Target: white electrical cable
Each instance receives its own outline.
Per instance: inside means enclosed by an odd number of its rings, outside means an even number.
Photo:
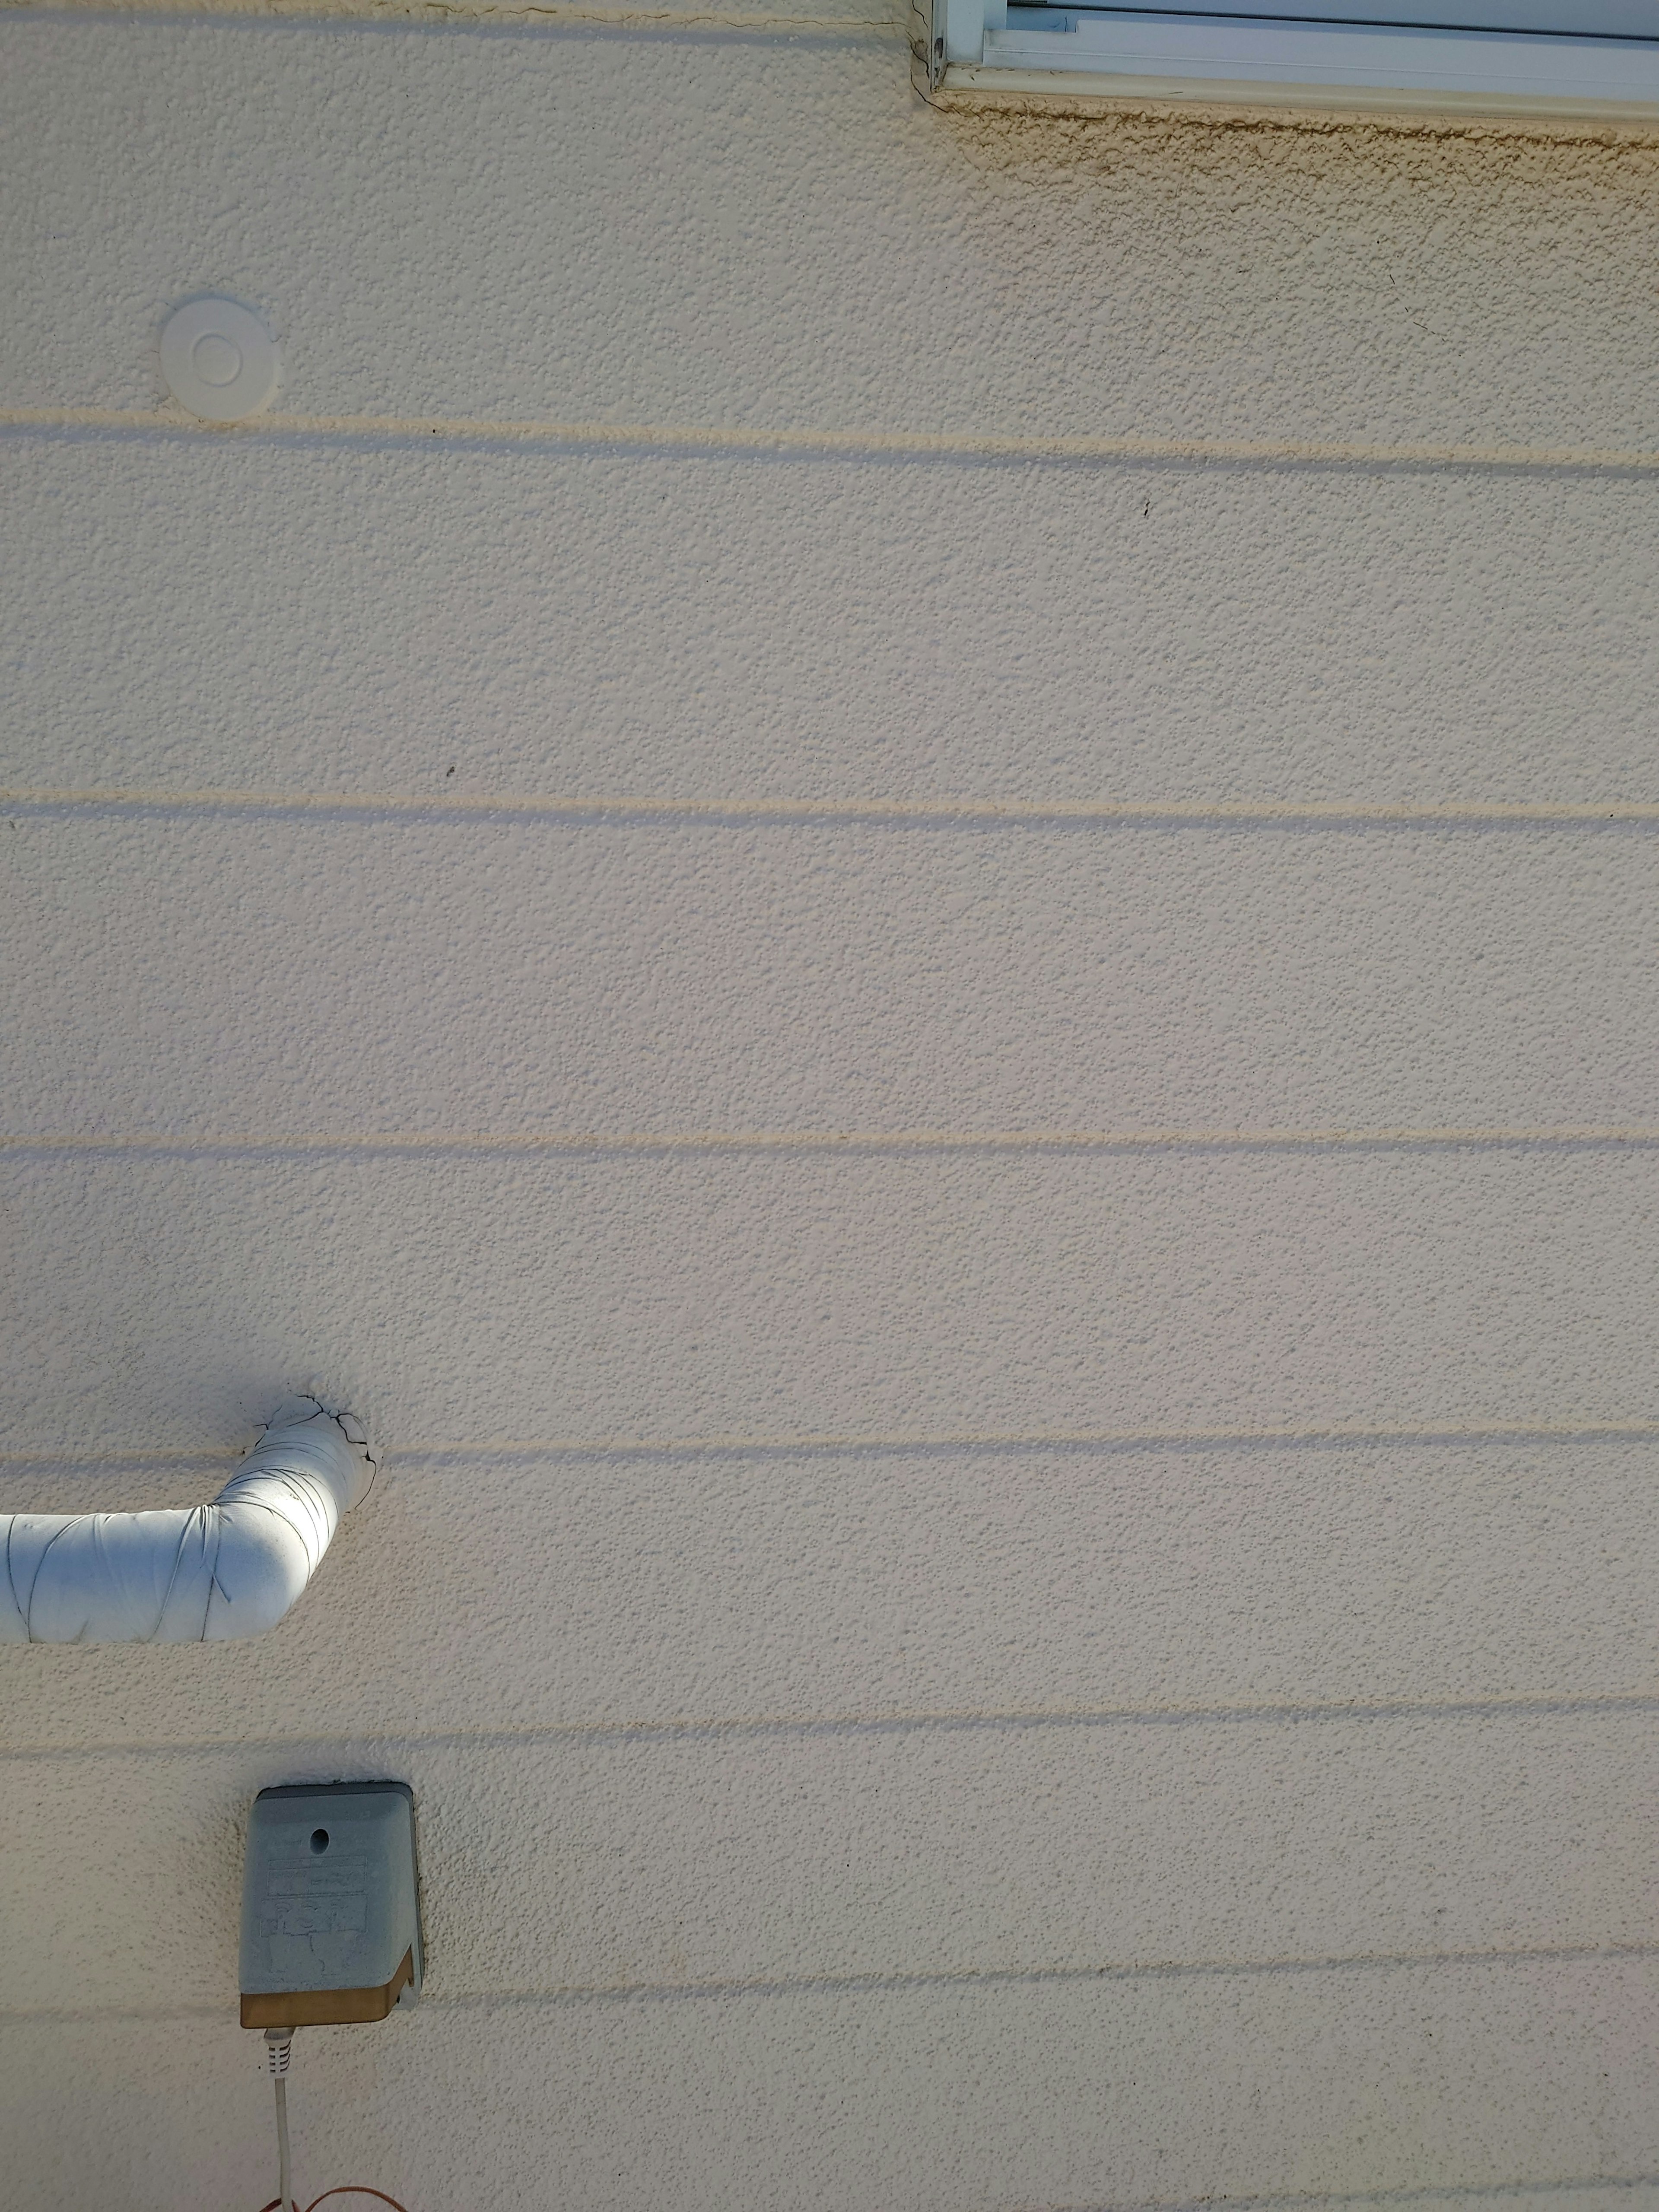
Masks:
[[[279,2077],[275,2084],[278,2149],[279,2199],[280,2212],[297,2212],[297,2206],[291,2191],[290,2173],[291,2159],[288,2122],[285,2080]]]
[[[265,2212],[301,2212],[292,2191],[290,2146],[289,2132],[286,2088],[294,2029],[278,2027],[266,2028],[264,2037],[268,2069],[274,2081],[277,2139],[279,2195],[271,2206],[265,2207]],[[313,2212],[327,2197],[353,2196],[372,2197],[390,2208],[390,2212],[405,2212],[405,2208],[386,2191],[363,2185],[348,2184],[325,2190],[308,2210]]]
[[[309,1414],[269,1428],[211,1504],[196,1508],[110,1514],[0,1516],[0,1643],[175,1642],[247,1638],[264,1632],[283,1618],[306,1588],[344,1514],[365,1494],[374,1474],[364,1429],[351,1415],[330,1413],[313,1402]]]
[[[264,2033],[268,2068],[274,2079],[278,2153],[279,2193],[278,2201],[279,2212],[297,2212],[291,2192],[291,2157],[287,2112],[286,2079],[291,2052],[291,2030],[270,2027]]]

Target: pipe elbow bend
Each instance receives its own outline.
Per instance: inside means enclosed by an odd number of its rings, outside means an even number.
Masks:
[[[263,1634],[283,1620],[303,1593],[322,1554],[307,1543],[304,1531],[273,1506],[246,1499],[209,1509],[217,1524],[215,1566],[202,1632],[203,1640],[233,1640]]]
[[[268,1429],[210,1506],[135,1514],[0,1516],[0,1642],[171,1642],[242,1638],[263,1633],[286,1616],[311,1579],[343,1516],[365,1493],[374,1474],[363,1431],[349,1415],[335,1416],[319,1407],[303,1418]]]

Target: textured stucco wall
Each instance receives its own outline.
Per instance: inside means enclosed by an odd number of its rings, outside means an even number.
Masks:
[[[431,1978],[416,2015],[300,2039],[293,2095],[302,2191],[364,2179],[422,2212],[925,2212],[1406,2196],[1622,2212],[1659,2200],[1659,1931],[1655,1926],[1659,679],[1659,148],[1504,136],[945,118],[913,100],[898,33],[847,1],[819,19],[506,22],[14,13],[0,21],[0,747],[4,1057],[0,1510],[200,1498],[275,1395],[315,1380],[373,1416],[391,1462],[293,1619],[257,1646],[0,1656],[0,2203],[58,2212],[252,2212],[273,2190],[268,2090],[234,2017],[240,1816],[266,1782],[391,1772],[417,1789]],[[171,302],[210,288],[252,301],[284,347],[278,416],[249,433],[195,428],[164,400],[155,334]]]

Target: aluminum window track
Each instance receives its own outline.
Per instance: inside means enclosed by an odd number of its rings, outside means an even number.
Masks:
[[[916,88],[939,106],[1116,107],[1176,101],[1230,109],[1374,112],[1427,116],[1496,116],[1659,125],[1659,40],[1237,15],[1006,5],[1006,0],[918,0],[910,24]]]

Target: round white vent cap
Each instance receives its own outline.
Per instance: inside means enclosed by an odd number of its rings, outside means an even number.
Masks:
[[[280,357],[275,343],[255,313],[239,302],[222,296],[194,299],[173,311],[161,335],[161,362],[165,380],[175,399],[198,417],[219,423],[237,422],[267,406],[276,388]]]

